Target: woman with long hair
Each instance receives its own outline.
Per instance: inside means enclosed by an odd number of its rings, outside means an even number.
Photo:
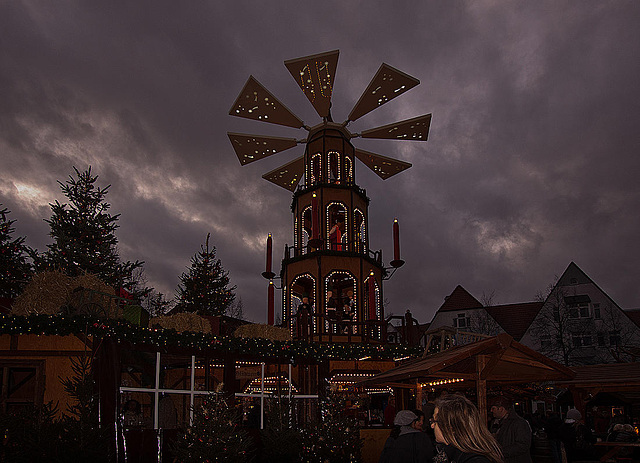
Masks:
[[[503,457],[499,445],[484,423],[475,405],[462,395],[452,394],[436,400],[434,414],[431,423],[438,443],[443,445],[443,453],[436,456],[433,462],[444,461],[454,461],[458,463],[503,463]]]

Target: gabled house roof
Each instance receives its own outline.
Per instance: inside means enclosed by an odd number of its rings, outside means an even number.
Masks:
[[[446,297],[444,302],[437,312],[446,311],[452,311],[475,308],[481,308],[482,304],[466,290],[462,286],[458,285],[450,295]]]
[[[485,307],[487,312],[500,326],[507,333],[513,337],[516,341],[520,341],[523,336],[543,305],[543,302],[529,302],[523,303],[508,304]]]
[[[640,309],[635,309],[633,310],[624,310],[624,313],[632,320],[634,324],[640,327]]]

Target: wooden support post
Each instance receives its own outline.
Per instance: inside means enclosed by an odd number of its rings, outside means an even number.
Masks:
[[[486,395],[486,380],[482,378],[482,372],[485,366],[486,362],[486,357],[482,355],[476,355],[476,384],[477,400],[477,404],[481,418],[482,418],[486,424],[488,421],[487,400]]]
[[[422,384],[419,380],[416,383],[416,402],[415,406],[417,410],[422,410],[422,405],[423,391]]]

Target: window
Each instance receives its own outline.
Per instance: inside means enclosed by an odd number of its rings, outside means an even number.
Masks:
[[[453,326],[457,328],[468,328],[470,325],[470,317],[466,317],[466,313],[459,313],[455,319],[453,321]]]
[[[601,315],[600,303],[594,303],[593,306],[594,314],[594,318],[596,319],[600,319],[602,318]]]
[[[582,347],[591,347],[593,344],[591,335],[574,335],[573,334],[572,339],[573,346],[577,348]]]
[[[615,346],[617,346],[621,344],[620,330],[613,330],[609,332],[609,339],[610,345]]]
[[[571,305],[567,307],[569,311],[569,318],[576,319],[589,318],[590,314],[589,303],[581,303],[579,304]]]
[[[598,334],[597,337],[598,346],[600,347],[604,347],[606,344],[605,335],[603,334]]]
[[[0,364],[0,412],[8,413],[32,406],[41,404],[44,393],[44,361],[16,360],[4,359]]]

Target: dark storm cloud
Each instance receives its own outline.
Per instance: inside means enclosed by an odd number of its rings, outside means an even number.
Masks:
[[[169,296],[209,231],[250,318],[263,320],[267,282],[261,278],[266,234],[273,233],[275,269],[285,244],[292,241],[291,194],[261,179],[262,174],[301,154],[302,146],[241,169],[225,131],[305,137],[302,131],[229,117],[226,112],[251,73],[309,125],[319,120],[283,65],[284,60],[335,49],[341,50],[333,100],[333,119],[343,120],[383,60],[423,81],[421,85],[349,126],[353,132],[430,112],[434,114],[428,143],[355,140],[355,146],[412,162],[413,168],[384,182],[358,164],[357,180],[372,199],[370,213],[371,244],[390,260],[392,219],[399,218],[403,256],[407,262],[384,287],[389,311],[400,313],[409,308],[424,322],[458,283],[479,297],[494,290],[500,303],[530,300],[573,260],[622,306],[640,306],[637,266],[640,194],[637,179],[639,168],[640,75],[638,23],[640,8],[633,2],[562,4],[555,2],[346,2],[261,4],[254,2],[14,2],[0,3],[0,201],[13,211],[17,232],[42,251],[48,241],[45,219],[51,213],[46,205],[61,196],[56,180],[65,180],[75,166],[82,169],[91,164],[103,185],[112,184],[109,196],[113,212],[122,214],[118,234],[123,258],[145,260],[148,283]]]

